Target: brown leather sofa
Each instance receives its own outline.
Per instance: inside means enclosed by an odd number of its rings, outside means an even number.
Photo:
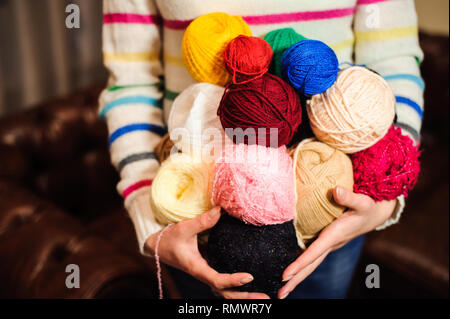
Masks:
[[[103,85],[39,106],[27,111],[0,119],[0,298],[96,298],[133,297],[156,298],[158,293],[154,259],[139,255],[133,228],[115,188],[118,176],[109,161],[106,126],[97,116],[97,99]],[[352,286],[351,297],[436,297],[448,296],[448,42],[448,38],[433,37],[421,35],[422,45],[427,57],[422,66],[427,87],[425,120],[423,130],[422,176],[414,192],[410,195],[407,208],[400,223],[382,232],[375,232],[369,235],[359,269]],[[381,289],[368,291],[364,285],[364,268],[367,263],[377,263],[381,270]],[[80,268],[80,288],[68,289],[65,285],[67,264],[77,264]],[[163,279],[166,296],[173,298],[180,296],[164,268]]]

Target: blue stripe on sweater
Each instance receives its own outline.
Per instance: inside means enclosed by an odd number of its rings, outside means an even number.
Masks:
[[[148,131],[156,134],[162,137],[167,133],[166,128],[162,126],[148,123],[134,123],[136,124],[132,124],[124,126],[120,128],[119,128],[110,135],[109,139],[109,143],[110,147],[111,145],[115,140],[123,135],[131,132],[140,131]]]
[[[423,91],[425,87],[425,84],[423,80],[419,77],[414,75],[408,74],[391,74],[393,75],[384,76],[384,78],[386,81],[395,80],[406,80],[411,81],[418,85],[421,90]]]
[[[396,96],[396,102],[399,103],[405,104],[409,106],[415,110],[418,114],[421,119],[422,119],[423,115],[423,112],[419,105],[414,101],[408,98],[401,96]]]
[[[156,107],[161,109],[162,108],[161,103],[161,99],[157,99],[146,96],[138,95],[134,96],[129,96],[120,98],[109,103],[100,111],[99,115],[102,119],[103,118],[105,117],[107,112],[116,107],[125,105],[130,104],[144,104],[144,105]]]

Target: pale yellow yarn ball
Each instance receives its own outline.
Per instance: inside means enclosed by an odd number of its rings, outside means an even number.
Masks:
[[[392,124],[395,116],[395,96],[386,81],[380,76],[363,67],[353,66],[340,72],[335,83],[324,93],[313,96],[307,104],[307,111],[313,133],[321,141],[346,153],[354,153],[370,147],[383,138]]]
[[[199,162],[192,157],[184,154],[173,154],[163,162],[152,184],[151,191],[151,205],[156,219],[160,224],[165,225],[196,217],[212,208],[209,193],[209,185],[212,172],[213,162]]]
[[[251,30],[245,21],[239,16],[231,16],[222,12],[214,12],[199,17],[192,21],[187,28],[183,37],[182,44],[182,50],[183,60],[187,70],[194,79],[199,82],[207,82],[221,86],[225,86],[230,80],[231,76],[226,69],[223,60],[223,52],[230,41],[240,35],[244,35],[251,36]]]
[[[337,186],[341,186],[349,190],[353,190],[353,172],[351,160],[346,154],[314,139],[305,139],[290,151],[294,165],[296,193],[297,194],[296,213],[294,220],[298,242],[300,247],[305,248],[305,242],[315,237],[320,231],[343,213],[346,208],[337,204],[333,198],[333,189]]]

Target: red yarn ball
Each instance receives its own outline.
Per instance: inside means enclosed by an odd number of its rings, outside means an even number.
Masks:
[[[261,76],[268,71],[273,55],[272,49],[266,41],[260,38],[251,36],[239,35],[230,42],[224,51],[223,55],[226,68],[232,76],[232,83],[239,84],[246,83]]]
[[[243,142],[247,144],[254,144],[277,147],[288,144],[301,122],[301,107],[300,100],[296,92],[291,86],[281,79],[273,75],[266,73],[260,77],[244,84],[229,84],[226,89],[222,98],[218,109],[218,113],[221,123],[227,134],[236,143]],[[246,129],[252,129],[255,134],[253,141],[245,136],[241,139],[235,135],[231,136],[226,128],[240,128],[244,131],[244,135]],[[271,128],[278,128],[278,135],[271,134]],[[279,139],[274,146],[275,142],[270,140],[275,138]],[[260,132],[257,128],[263,128],[265,132]]]
[[[402,135],[400,128],[392,126],[384,137],[378,142],[371,147],[362,151],[353,154],[352,159],[354,174],[354,192],[367,195],[377,201],[394,199],[401,195],[407,197],[408,193],[414,186],[417,181],[420,169],[420,164],[419,160],[420,152],[413,144],[413,142],[408,136]]]

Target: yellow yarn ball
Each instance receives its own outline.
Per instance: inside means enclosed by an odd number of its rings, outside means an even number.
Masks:
[[[324,93],[313,96],[307,104],[307,111],[312,131],[319,140],[346,153],[354,153],[370,147],[383,138],[392,124],[395,116],[395,96],[386,81],[379,75],[365,68],[357,66],[352,66],[340,72],[335,83]]]
[[[163,162],[152,184],[151,191],[151,205],[157,221],[164,225],[171,223],[175,223],[187,219],[191,219],[207,211],[212,207],[209,195],[209,186],[213,163],[200,162],[193,157],[182,154],[173,154]]]
[[[251,36],[251,30],[245,21],[239,16],[231,16],[222,12],[215,12],[198,17],[190,23],[185,32],[182,43],[182,53],[184,63],[188,71],[195,80],[199,82],[206,82],[222,86],[224,86],[230,81],[231,77],[225,67],[223,59],[223,52],[230,41],[239,35],[244,35]]]
[[[353,190],[353,172],[351,160],[346,154],[314,139],[305,139],[289,152],[293,158],[297,199],[296,208],[297,212],[294,221],[298,242],[301,248],[305,248],[305,242],[314,237],[325,227],[344,212],[345,208],[335,203],[332,193],[335,186],[341,186],[349,190]]]

